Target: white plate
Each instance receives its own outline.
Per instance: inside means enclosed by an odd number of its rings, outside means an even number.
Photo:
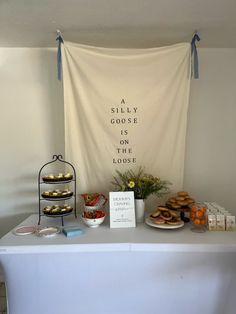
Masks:
[[[38,236],[47,237],[52,237],[59,233],[60,233],[61,229],[60,231],[60,228],[56,227],[47,227],[40,229],[38,232]]]
[[[180,228],[184,226],[184,222],[182,221],[177,225],[160,224],[159,225],[152,222],[152,221],[148,216],[145,220],[146,224],[152,227],[158,228],[161,229],[175,229]]]
[[[34,226],[21,226],[17,228],[12,232],[16,235],[27,235],[35,233],[37,231],[38,227]]]

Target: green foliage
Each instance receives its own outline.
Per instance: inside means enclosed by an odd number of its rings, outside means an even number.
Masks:
[[[116,170],[117,175],[113,177],[114,182],[111,182],[117,191],[134,191],[134,195],[136,199],[146,199],[149,195],[154,194],[158,196],[162,196],[162,195],[170,192],[168,185],[170,185],[170,182],[161,180],[159,177],[154,177],[153,175],[145,173],[143,168],[141,166],[138,171],[134,172],[133,170],[129,170],[122,173],[120,171]]]

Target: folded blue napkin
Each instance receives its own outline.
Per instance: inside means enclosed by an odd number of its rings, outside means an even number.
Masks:
[[[79,235],[83,234],[83,230],[78,227],[66,227],[64,228],[63,229],[63,234],[64,232],[65,236],[70,237],[81,236]]]

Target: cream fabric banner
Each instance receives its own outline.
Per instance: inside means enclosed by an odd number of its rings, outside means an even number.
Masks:
[[[123,171],[127,169],[137,169],[142,165],[147,172],[173,182],[173,191],[182,189],[185,149],[185,142],[190,83],[191,45],[187,43],[158,48],[142,49],[112,49],[86,46],[68,42],[64,42],[62,46],[62,56],[65,112],[65,159],[74,164],[78,178],[78,189],[80,193],[106,191],[111,190],[111,182],[116,169]]]

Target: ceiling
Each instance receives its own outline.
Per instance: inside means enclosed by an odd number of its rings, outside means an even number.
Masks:
[[[220,48],[236,48],[236,0],[0,0],[0,47],[55,47],[56,29],[60,30],[65,40],[92,45],[108,47],[150,47],[167,45],[185,41],[190,41],[195,30],[199,33],[201,40],[197,47]]]

